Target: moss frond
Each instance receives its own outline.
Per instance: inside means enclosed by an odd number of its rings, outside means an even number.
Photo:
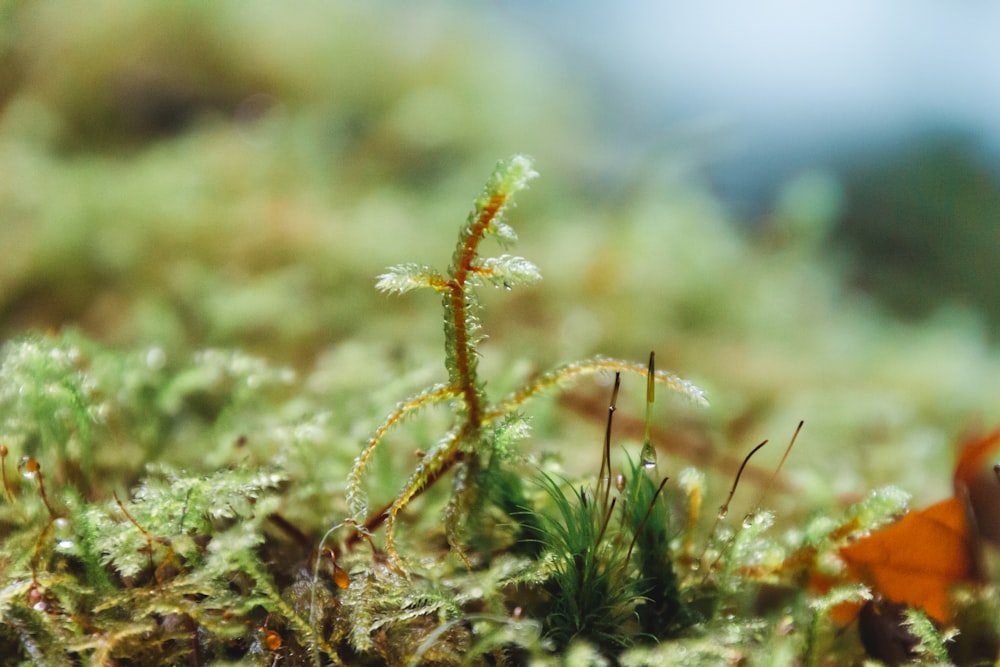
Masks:
[[[494,286],[509,289],[515,285],[526,284],[531,284],[541,280],[541,274],[539,270],[534,264],[522,257],[507,255],[503,255],[486,259],[473,266],[475,275],[480,276]]]
[[[958,631],[954,628],[942,631],[934,624],[922,610],[915,608],[907,608],[903,613],[905,618],[904,625],[918,642],[913,651],[925,664],[942,665],[953,664],[948,651],[947,644],[953,642],[958,635]]]
[[[364,473],[373,454],[386,433],[408,415],[431,404],[454,397],[457,393],[456,387],[440,384],[434,385],[399,403],[393,411],[374,432],[362,451],[355,460],[348,478],[346,492],[347,502],[351,517],[355,522],[362,524],[368,511],[368,502],[362,487]]]
[[[386,272],[377,277],[376,289],[392,294],[402,294],[415,289],[427,287],[437,290],[445,289],[445,279],[430,267],[413,264],[403,264],[389,268]]]
[[[621,372],[646,376],[648,371],[647,365],[605,357],[596,357],[591,359],[569,363],[547,372],[500,400],[486,415],[487,420],[495,419],[516,410],[530,400],[536,395],[545,391],[561,388],[579,377],[601,373]],[[667,371],[656,370],[654,376],[655,381],[664,385],[700,405],[709,405],[705,392],[694,384]]]

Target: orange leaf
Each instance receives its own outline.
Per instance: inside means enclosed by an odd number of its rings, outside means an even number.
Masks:
[[[966,500],[975,519],[975,531],[978,539],[1000,544],[1000,485],[989,463],[1000,443],[1000,428],[980,437],[968,438],[963,443],[956,466],[954,476],[955,496]]]
[[[999,428],[981,437],[968,438],[963,444],[954,473],[954,479],[956,487],[970,484],[981,472],[989,458],[1000,445],[1000,428]]]
[[[949,591],[956,583],[977,579],[976,545],[969,524],[963,502],[957,498],[950,498],[918,511],[911,511],[899,521],[876,531],[852,544],[841,549],[840,553],[853,577],[869,585],[881,596],[895,602],[923,608],[930,617],[940,622],[949,621]]]

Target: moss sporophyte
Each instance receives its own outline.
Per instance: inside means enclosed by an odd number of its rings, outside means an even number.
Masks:
[[[504,220],[515,194],[524,189],[537,174],[529,158],[519,154],[498,163],[462,228],[450,265],[445,273],[418,264],[400,264],[378,277],[377,289],[397,295],[419,288],[429,288],[441,294],[444,311],[445,360],[448,382],[433,385],[399,403],[373,434],[354,463],[346,484],[350,520],[359,535],[367,536],[384,523],[386,527],[386,552],[393,567],[405,571],[393,537],[397,515],[416,497],[454,468],[453,490],[446,510],[445,523],[448,544],[469,565],[459,530],[476,504],[481,472],[494,464],[497,443],[506,439],[500,436],[520,407],[542,391],[562,386],[577,377],[598,372],[619,372],[649,376],[648,400],[652,400],[652,382],[659,382],[699,403],[706,403],[704,393],[693,384],[665,371],[653,371],[647,365],[601,357],[569,363],[543,374],[498,401],[491,402],[478,375],[479,303],[475,289],[487,284],[509,288],[538,281],[541,276],[536,266],[525,258],[507,254],[486,258],[480,257],[480,243],[489,235],[505,247],[517,240],[515,232]],[[447,400],[454,406],[454,424],[425,455],[397,495],[386,506],[371,512],[362,486],[364,473],[377,447],[393,427],[413,412]],[[643,461],[651,461],[652,448],[647,444],[643,452]]]

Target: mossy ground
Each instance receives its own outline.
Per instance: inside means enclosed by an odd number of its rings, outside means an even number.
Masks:
[[[705,512],[690,530],[701,545],[744,453],[765,437],[776,443],[757,458],[732,513],[742,517],[800,418],[807,425],[768,500],[776,526],[743,531],[744,549],[715,593],[691,603],[716,610],[673,641],[635,647],[618,658],[624,664],[844,662],[863,656],[853,631],[839,632],[797,583],[737,577],[742,557],[772,562],[808,529],[888,483],[909,491],[916,507],[949,495],[955,442],[965,430],[996,423],[1000,353],[975,313],[948,307],[919,322],[900,321],[844,283],[844,257],[831,249],[824,196],[794,198],[752,227],[731,219],[707,189],[666,169],[618,174],[607,163],[583,94],[571,89],[540,53],[498,24],[444,11],[309,4],[287,13],[267,3],[107,2],[82,10],[61,3],[7,2],[2,11],[0,101],[0,311],[0,425],[10,497],[0,500],[0,653],[3,664],[179,664],[192,663],[310,664],[334,654],[348,664],[402,664],[417,652],[425,662],[527,660],[586,664],[601,659],[592,644],[576,643],[553,655],[531,615],[543,576],[523,554],[497,552],[487,568],[470,572],[448,552],[440,519],[448,489],[434,487],[404,513],[399,544],[416,571],[409,582],[386,570],[364,545],[339,557],[352,585],[341,591],[332,562],[324,558],[316,587],[312,557],[323,533],[348,515],[344,495],[348,472],[364,441],[398,399],[442,379],[440,317],[435,299],[420,295],[389,301],[373,289],[374,277],[392,263],[443,263],[469,202],[498,156],[530,152],[544,177],[518,199],[519,252],[540,267],[545,280],[531,289],[485,291],[480,373],[496,397],[557,363],[600,353],[642,360],[654,348],[659,363],[706,388],[712,405],[704,410],[661,398],[653,416],[661,469],[672,477],[691,465],[705,475]],[[531,437],[516,444],[522,465],[592,486],[600,464],[608,386],[587,384],[530,406]],[[450,423],[444,406],[395,430],[367,483],[374,503],[388,501]],[[617,470],[638,453],[643,431],[642,383],[624,382],[612,450]],[[37,478],[15,470],[23,455],[38,460],[54,517],[41,500]],[[679,485],[672,496],[682,515],[686,496]]]

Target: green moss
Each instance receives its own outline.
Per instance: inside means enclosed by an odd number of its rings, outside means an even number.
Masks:
[[[475,371],[477,314],[472,293],[457,288],[462,272],[511,284],[524,276],[525,259],[480,260],[476,250],[458,252],[447,277],[408,265],[381,277],[385,288],[429,286],[445,293],[448,384],[433,385],[403,402],[376,431],[345,484],[348,457],[322,456],[316,447],[374,409],[370,399],[353,415],[354,384],[309,389],[293,371],[244,353],[207,348],[180,359],[159,348],[121,352],[76,333],[18,338],[4,345],[0,367],[6,497],[2,507],[4,590],[0,605],[10,660],[69,664],[78,659],[136,664],[211,663],[237,659],[262,664],[279,657],[289,664],[458,664],[462,661],[506,663],[604,660],[632,664],[667,664],[682,657],[710,663],[723,658],[814,663],[839,651],[829,613],[836,603],[868,594],[856,588],[800,589],[795,585],[824,564],[854,531],[871,529],[905,509],[906,494],[887,488],[841,514],[820,512],[803,530],[778,539],[771,513],[756,508],[734,529],[723,523],[699,538],[701,480],[690,477],[679,487],[652,480],[653,379],[698,397],[693,386],[651,367],[600,358],[556,367],[494,403],[489,402]],[[531,397],[580,375],[602,369],[648,376],[644,444],[616,482],[610,455],[618,379],[611,402],[600,469],[580,483],[555,481],[567,473],[521,452],[531,438],[521,409]],[[350,503],[372,454],[390,427],[433,402],[446,402],[457,423],[446,430],[447,448],[425,454],[387,511],[368,516]],[[412,512],[407,540],[399,547],[387,540],[387,554],[361,546],[384,520]],[[434,504],[445,501],[432,487],[451,467],[453,451],[465,468],[447,505],[445,529],[434,528]],[[919,654],[937,662],[946,650],[942,634],[916,615],[911,620]],[[325,516],[346,516],[350,506],[355,518],[342,545],[314,547]],[[491,220],[506,163],[469,220],[473,227],[513,233]],[[337,394],[348,399],[340,412],[325,407]],[[522,483],[524,474],[540,475],[537,487]],[[463,232],[459,250],[479,240]],[[334,498],[314,504],[331,487]],[[463,559],[448,559],[449,546]]]
[[[0,499],[0,664],[822,664],[857,662],[865,654],[853,630],[838,629],[830,615],[837,602],[869,594],[853,585],[826,590],[806,586],[810,574],[837,576],[836,550],[850,534],[951,493],[952,441],[975,422],[991,423],[1000,389],[1000,356],[983,320],[950,304],[924,321],[902,323],[847,286],[843,261],[827,241],[834,234],[828,187],[792,184],[781,208],[756,228],[730,220],[722,205],[696,183],[610,169],[587,105],[540,55],[512,34],[462,13],[310,4],[301,11],[278,12],[266,2],[205,5],[99,2],[83,14],[57,3],[10,3],[0,12],[0,442],[7,451]],[[521,251],[545,270],[540,288],[502,290],[505,277],[534,278],[533,266],[507,257],[481,266],[501,289],[472,289],[487,338],[476,345],[474,390],[496,411],[459,449],[481,454],[462,480],[474,495],[433,484],[399,512],[399,550],[409,579],[390,569],[365,541],[346,549],[344,525],[316,549],[327,530],[356,509],[348,507],[348,474],[355,459],[399,397],[417,396],[444,377],[437,306],[417,293],[390,304],[370,288],[379,268],[401,260],[431,266],[452,245],[453,222],[495,156],[524,150],[536,155],[545,184],[520,198]],[[712,396],[712,410],[661,401],[644,421],[641,382],[625,379],[611,458],[626,475],[625,490],[609,515],[596,490],[606,387],[583,383],[557,397],[520,401],[518,386],[553,386],[598,351],[633,359],[651,349]],[[437,406],[411,415],[384,442],[363,479],[375,505],[395,497],[422,460],[456,424],[467,424],[468,404],[441,395]],[[955,661],[989,660],[997,591],[991,586],[956,592],[958,639],[943,645]],[[748,444],[807,421],[798,446],[778,480],[764,495],[778,453],[765,450],[751,463],[733,506],[714,533],[715,514]],[[579,590],[580,577],[609,591],[582,599],[596,613],[550,615],[556,590]],[[646,500],[659,481],[637,472],[648,423],[660,471],[670,477],[655,503]],[[914,622],[921,660],[942,660],[942,643],[950,631]],[[471,567],[450,556],[452,542],[467,550]]]

